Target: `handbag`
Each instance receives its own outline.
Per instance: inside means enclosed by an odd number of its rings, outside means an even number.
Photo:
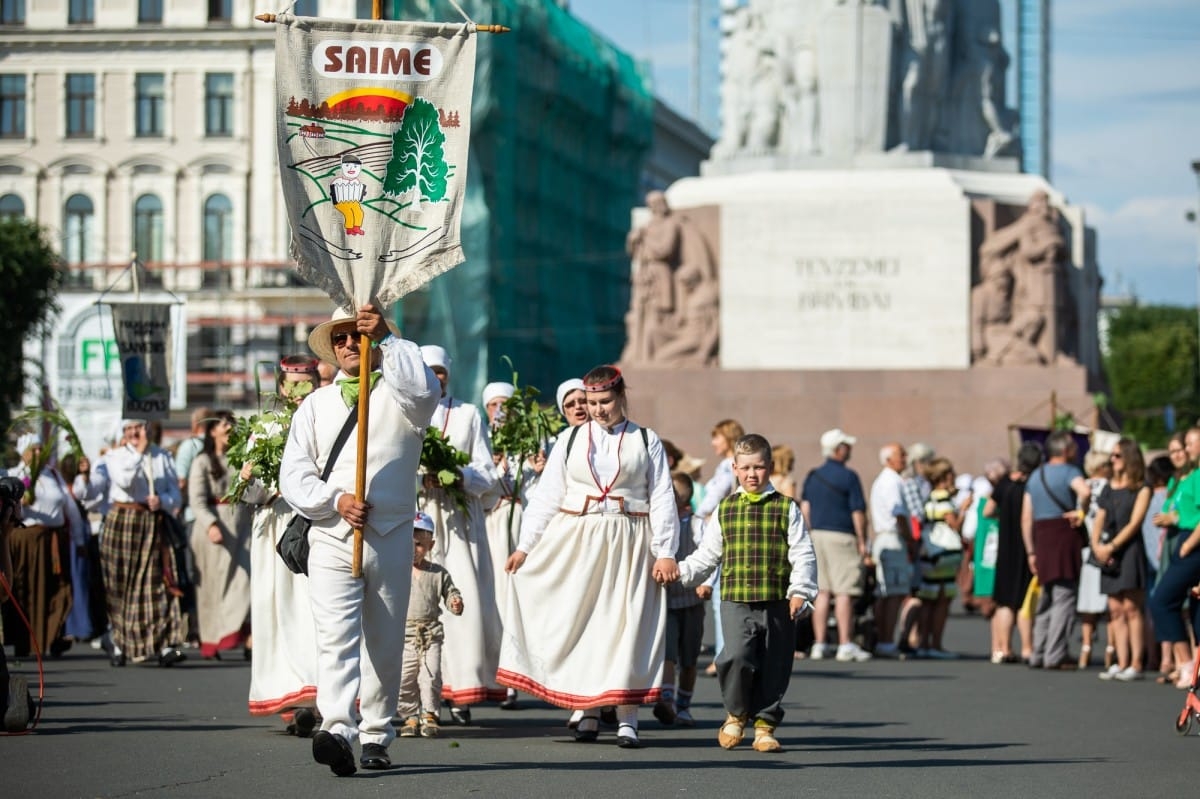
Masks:
[[[1123,550],[1116,550],[1108,562],[1100,562],[1090,547],[1088,551],[1087,563],[1096,568],[1105,576],[1115,577],[1120,575]],[[1112,538],[1106,530],[1101,535],[1101,543],[1110,543]]]
[[[289,521],[276,547],[277,552],[289,570],[296,574],[308,574],[307,566],[309,554],[308,534],[311,527],[312,521],[298,512]],[[351,408],[349,413],[330,452],[320,478],[323,481],[327,480],[341,451],[357,423],[357,406]]]

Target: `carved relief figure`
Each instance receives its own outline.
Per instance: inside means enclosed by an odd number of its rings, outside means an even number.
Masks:
[[[717,274],[710,248],[700,230],[686,218],[672,212],[663,192],[649,192],[645,200],[652,217],[646,225],[630,233],[627,244],[634,263],[630,307],[626,317],[627,342],[620,360],[626,364],[705,365],[715,363],[719,335]]]
[[[1051,364],[1070,347],[1064,329],[1071,317],[1065,279],[1065,263],[1068,253],[1058,213],[1050,204],[1048,195],[1042,190],[1032,196],[1025,212],[1018,220],[988,236],[979,247],[981,283],[972,290],[973,358],[978,363],[996,365]]]

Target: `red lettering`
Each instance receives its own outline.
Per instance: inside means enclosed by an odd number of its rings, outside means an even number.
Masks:
[[[417,73],[428,77],[431,73],[431,51],[428,49],[422,49],[417,54],[414,63],[414,67]]]
[[[340,56],[342,48],[336,45],[331,45],[326,48],[325,53],[328,62],[325,71],[328,72],[339,72],[342,68],[342,63]]]
[[[411,54],[408,49],[393,50],[385,47],[381,67],[381,71],[386,74],[409,74]]]

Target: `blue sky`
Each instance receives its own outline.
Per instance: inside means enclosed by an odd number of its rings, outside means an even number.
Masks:
[[[1084,206],[1099,235],[1098,259],[1108,292],[1133,292],[1142,302],[1196,305],[1199,288],[1197,267],[1200,227],[1185,220],[1186,211],[1197,208],[1198,185],[1189,165],[1200,158],[1200,0],[1053,0],[1052,127],[1052,182],[1072,203]],[[716,0],[702,0],[702,70],[698,102],[692,89],[691,0],[571,0],[571,11],[626,51],[649,63],[657,94],[685,114],[698,107],[702,124],[715,130],[717,109]]]

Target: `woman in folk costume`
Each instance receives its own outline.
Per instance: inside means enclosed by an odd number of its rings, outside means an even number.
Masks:
[[[289,732],[307,738],[317,725],[316,702],[317,645],[307,576],[292,573],[275,549],[295,510],[278,493],[278,474],[251,477],[254,462],[248,461],[242,466],[241,478],[249,480],[241,501],[255,507],[250,544],[251,614],[254,644],[248,705],[251,716],[281,714]],[[318,359],[297,355],[283,358],[278,369],[277,392],[284,402],[297,406],[319,385]],[[284,429],[279,432],[286,439],[288,431]]]
[[[182,593],[175,577],[162,515],[177,512],[181,504],[179,483],[170,454],[149,442],[144,420],[128,419],[122,421],[122,443],[105,456],[109,480],[110,509],[105,519],[100,549],[112,636],[111,665],[124,666],[127,657],[140,662],[157,655],[159,665],[170,666],[186,658],[179,648],[187,632],[179,606]]]
[[[71,501],[62,480],[52,468],[40,465],[43,443],[37,433],[26,433],[19,438],[17,446],[23,460],[10,475],[22,479],[27,487],[21,508],[22,526],[12,528],[9,538],[13,567],[12,597],[29,619],[31,631],[8,604],[5,617],[7,636],[17,656],[26,656],[35,649],[58,656],[70,645],[61,638],[72,603],[71,565],[72,529],[80,526],[79,514],[75,512],[73,522],[67,513],[67,506]]]
[[[498,481],[483,419],[477,407],[460,401],[446,393],[451,362],[443,347],[423,346],[420,354],[441,383],[443,394],[429,425],[443,434],[457,451],[468,453],[471,462],[462,468],[462,481],[467,500],[466,512],[427,474],[420,495],[420,510],[432,517],[440,533],[429,559],[452,573],[468,610],[463,615],[444,618],[445,640],[442,652],[443,676],[443,697],[450,706],[451,717],[458,724],[470,724],[469,705],[488,700],[504,701],[507,693],[495,683],[499,656],[501,619],[497,609],[495,579],[485,523],[483,498],[496,490]]]
[[[232,478],[226,452],[234,418],[230,411],[217,411],[206,424],[203,448],[193,461],[188,479],[189,504],[195,516],[190,543],[198,572],[196,598],[202,657],[219,659],[221,652],[245,645],[245,656],[249,660],[250,580],[250,542],[252,521],[250,509],[243,503],[231,503],[224,499]]]
[[[600,707],[617,704],[617,743],[624,748],[638,748],[637,706],[658,701],[664,663],[666,604],[661,584],[679,573],[673,557],[677,545],[679,524],[666,457],[659,436],[627,420],[624,378],[614,366],[600,366],[583,377],[592,421],[560,436],[525,513],[520,540],[506,567],[513,576],[507,607],[499,681],[559,706],[587,711],[576,728],[576,740],[586,742],[597,740]]]

